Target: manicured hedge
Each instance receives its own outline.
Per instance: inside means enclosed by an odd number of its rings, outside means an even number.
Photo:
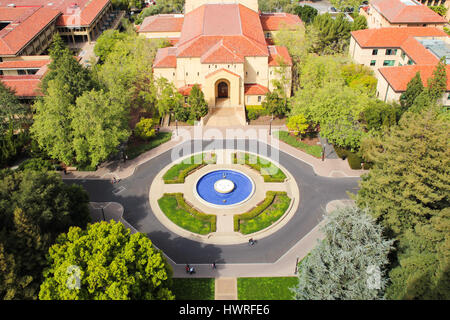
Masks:
[[[361,163],[364,161],[356,152],[353,152],[347,149],[342,148],[337,146],[334,146],[335,151],[338,156],[343,160],[347,159],[348,162],[351,169],[357,170],[362,169]]]
[[[258,217],[262,213],[267,210],[272,206],[274,202],[277,197],[285,197],[289,199],[288,206],[291,200],[288,196],[286,192],[274,191],[268,191],[266,194],[266,198],[259,204],[248,212],[238,215],[234,215],[234,231],[238,232],[241,231],[241,224],[245,221],[249,221]],[[245,232],[245,234],[252,233],[260,230],[251,230],[253,232]],[[261,230],[269,226],[271,224],[263,226]],[[283,211],[283,215],[286,210],[287,210],[287,206]],[[279,217],[274,220],[269,222],[274,223],[272,222],[276,221]]]
[[[188,163],[181,162],[173,166],[164,174],[163,179],[165,184],[173,184],[184,183],[186,177],[194,171],[199,169],[204,166],[208,164],[216,163],[216,155],[212,153],[212,157],[210,161],[205,161],[204,159],[205,155],[203,154],[201,163],[195,163],[194,159],[199,155],[195,155],[191,157]]]
[[[166,216],[173,222],[179,226],[191,232],[205,235],[216,231],[216,216],[203,213],[193,208],[193,207],[186,203],[182,193],[166,193],[158,201],[159,206]],[[176,201],[176,207],[173,206],[172,198]],[[202,226],[197,225],[199,221],[202,222]],[[205,229],[205,224],[209,226],[209,227]]]
[[[244,164],[254,169],[260,173],[263,177],[265,182],[284,182],[287,177],[281,169],[275,166],[272,162],[268,161],[268,163],[261,163],[261,158],[258,156],[256,156],[256,163],[250,163],[250,154],[246,153],[239,153],[240,154],[244,154]],[[233,153],[232,156],[232,163],[234,164],[238,163],[238,153]],[[277,169],[275,174],[270,174],[265,170],[271,167]]]
[[[250,120],[256,120],[258,117],[267,115],[270,113],[261,105],[247,105],[246,108],[247,114],[247,118]]]

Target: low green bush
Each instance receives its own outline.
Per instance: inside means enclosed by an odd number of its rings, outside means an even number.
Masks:
[[[242,163],[259,172],[263,177],[265,182],[284,182],[287,177],[281,169],[276,166],[271,162],[266,160],[262,160],[260,157],[256,156],[256,163],[251,163],[254,161],[250,161],[250,154],[246,153],[233,153],[232,157],[232,163],[234,164],[238,163]],[[274,173],[268,172],[268,170],[276,172]]]
[[[163,179],[165,184],[173,184],[184,183],[187,176],[193,172],[208,164],[216,163],[216,155],[213,153],[211,159],[205,161],[205,154],[202,154],[201,163],[197,163],[196,158],[200,155],[195,155],[187,159],[189,159],[186,164],[185,160],[173,166],[164,174]]]
[[[234,215],[234,229],[236,232],[240,232],[244,234],[254,233],[267,227],[280,218],[286,211],[290,203],[291,199],[288,197],[286,192],[268,191],[266,194],[266,198],[259,204],[248,212],[238,215]],[[257,220],[263,212],[267,212],[269,217],[263,221],[257,221],[247,228],[243,230],[242,225],[249,222]],[[276,199],[280,199],[280,206],[277,205],[274,212],[270,212],[271,207],[276,207],[274,206]],[[276,213],[272,216],[271,213]]]
[[[186,202],[182,193],[166,193],[158,201],[159,206],[164,213],[172,222],[185,229],[194,233],[205,235],[216,231],[216,216],[203,213],[195,209]]]

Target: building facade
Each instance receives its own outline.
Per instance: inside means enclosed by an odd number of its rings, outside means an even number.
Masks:
[[[366,17],[369,29],[374,28],[399,27],[433,27],[442,28],[448,23],[448,19],[442,17],[424,5],[418,0],[371,0],[368,7],[361,8],[360,13]]]
[[[378,80],[377,89],[377,97],[386,102],[398,101],[401,95],[406,89],[408,83],[419,71],[425,86],[437,64],[441,58],[446,57],[446,63],[450,65],[450,37],[442,30],[437,28],[423,27],[409,27],[407,28],[384,28],[360,30],[352,32],[349,50],[350,55],[356,63],[364,65],[373,69]],[[450,106],[450,99],[449,95],[450,87],[448,87],[442,102],[445,106]],[[446,78],[450,78],[449,68]]]
[[[149,38],[168,38],[176,45],[158,50],[153,66],[155,78],[164,77],[173,83],[183,95],[187,95],[195,83],[201,87],[210,108],[221,108],[232,107],[242,110],[245,105],[260,105],[264,100],[265,94],[274,89],[274,80],[285,78],[288,82],[286,94],[291,96],[291,74],[292,60],[285,47],[271,45],[272,32],[276,32],[275,24],[279,29],[283,25],[291,26],[301,25],[301,19],[286,14],[268,15],[259,14],[257,0],[237,1],[199,1],[187,0],[184,15],[163,15],[147,18],[143,23],[139,32]],[[264,26],[271,26],[271,30],[264,30]]]

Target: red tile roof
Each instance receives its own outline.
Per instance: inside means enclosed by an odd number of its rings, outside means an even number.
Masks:
[[[60,15],[59,11],[51,9],[38,7],[24,9],[20,7],[20,15],[13,15],[17,18],[0,31],[0,55],[7,56],[12,56],[16,55],[36,36],[48,25]],[[5,10],[17,10],[14,8],[0,8],[0,12]]]
[[[304,22],[296,15],[285,13],[261,13],[260,16],[262,27],[264,31],[275,31],[279,30],[284,26],[291,27],[300,25]]]
[[[370,0],[370,6],[376,10],[382,15],[391,23],[448,23],[445,19],[430,9],[425,5],[420,4],[420,2],[412,0],[403,1],[399,0]]]
[[[40,68],[50,63],[50,60],[46,59],[44,60],[28,60],[8,61],[0,62],[0,70],[13,69],[33,69]]]
[[[164,14],[159,14],[161,15],[156,15],[145,18],[141,25],[139,29],[139,33],[152,32],[181,32],[184,20],[184,15]]]
[[[155,68],[176,68],[177,64],[176,55],[176,48],[172,47],[165,47],[167,48],[162,48],[158,50],[154,61],[153,66]]]
[[[247,95],[264,95],[269,92],[269,89],[266,87],[259,84],[245,84],[244,87],[244,94]]]
[[[23,76],[0,76],[0,80],[2,81],[4,85],[14,90],[15,91],[15,95],[19,97],[31,98],[44,95],[39,91],[39,85],[41,80],[41,76],[25,75]]]
[[[105,6],[110,3],[110,0],[54,0],[50,1],[40,0],[0,0],[0,7],[6,7],[11,3],[15,4],[17,8],[26,7],[43,7],[56,10],[62,13],[57,23],[60,26],[86,26],[90,25]]]
[[[400,48],[417,64],[432,64],[437,62],[438,58],[435,56],[415,39],[417,37],[448,37],[448,35],[442,30],[432,27],[407,27],[403,28],[384,28],[360,30],[351,32],[352,36],[362,48]]]
[[[222,38],[217,44],[213,46],[206,52],[205,52],[201,58],[201,63],[244,63],[244,57],[241,55],[236,53],[234,49],[227,47],[224,42]]]
[[[269,66],[278,66],[283,62],[289,66],[292,66],[293,64],[292,60],[290,56],[286,47],[278,46],[270,46],[268,47],[269,51]]]
[[[188,85],[178,88],[179,93],[180,93],[184,96],[189,96],[192,89],[194,85],[195,84],[192,84]],[[199,84],[198,85],[201,89],[201,85]]]
[[[426,86],[429,78],[431,78],[436,67],[436,63],[431,65],[413,65],[393,67],[385,67],[379,69],[380,74],[383,76],[393,89],[394,91],[398,92],[402,92],[406,91],[407,85],[417,72],[420,72],[421,76],[424,86]],[[447,79],[447,91],[450,91],[450,65],[446,65]]]
[[[242,5],[234,4],[206,4],[185,15],[184,24],[182,30],[180,39],[177,45],[177,57],[201,57],[210,50],[213,46],[222,41],[222,45],[238,56],[268,56],[267,48],[258,13]]]

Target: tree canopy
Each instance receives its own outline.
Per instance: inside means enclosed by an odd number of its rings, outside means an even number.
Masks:
[[[171,300],[175,298],[170,290],[171,284],[172,270],[161,252],[153,247],[151,240],[141,233],[130,234],[123,224],[119,222],[109,221],[88,225],[85,231],[77,227],[70,228],[68,232],[60,235],[53,246],[49,250],[48,260],[50,265],[44,272],[44,280],[41,286],[39,296],[40,300]]]
[[[367,212],[352,207],[345,207],[336,210],[326,217],[327,221],[322,230],[326,237],[301,261],[299,268],[299,285],[294,289],[295,299],[301,300],[370,300],[383,298],[387,280],[385,273],[385,269],[388,262],[388,255],[392,248],[393,241],[385,239],[382,229]]]
[[[0,181],[0,268],[4,271],[0,277],[0,299],[36,299],[39,286],[42,280],[42,272],[46,264],[45,256],[49,248],[59,234],[68,230],[70,226],[85,227],[90,220],[88,205],[88,195],[82,188],[76,185],[68,185],[62,182],[61,178],[58,174],[50,172],[27,171],[3,172]]]

